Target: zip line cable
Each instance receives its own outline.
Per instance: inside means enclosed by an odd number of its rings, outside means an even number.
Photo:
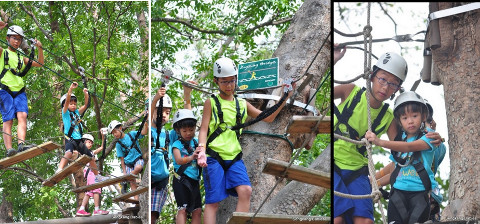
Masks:
[[[101,82],[107,86],[108,86],[117,91],[139,102],[143,103],[143,100],[138,99],[113,86],[108,84],[108,83],[101,79],[100,79],[85,71],[83,73],[88,75],[92,78],[96,80]],[[51,51],[47,49],[42,46],[41,49],[52,55],[58,59],[68,64],[66,60],[63,56],[59,56]],[[25,35],[25,40],[32,42],[30,43],[35,43],[34,38],[27,38],[30,37],[24,34],[23,35],[24,37]],[[13,32],[19,34],[17,35],[21,35],[21,34],[14,30],[9,28],[8,29]],[[86,88],[85,84],[84,87],[85,88]]]
[[[98,95],[94,92],[88,91],[88,92],[97,97],[105,101],[105,102],[109,103],[118,108],[138,118],[139,118],[138,116],[127,110],[109,101]],[[31,60],[32,60],[38,63],[38,64],[42,65],[42,67],[52,72],[58,76],[72,83],[74,82],[66,77],[61,75],[57,72],[45,65],[32,58],[32,59],[28,58]],[[3,40],[0,39],[0,43],[1,42],[15,49],[15,48],[8,43]],[[25,52],[20,51],[17,49],[16,51],[22,55],[27,57],[30,57],[24,53]]]

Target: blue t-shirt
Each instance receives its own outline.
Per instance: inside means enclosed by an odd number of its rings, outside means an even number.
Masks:
[[[164,156],[165,152],[168,156],[169,148],[176,140],[178,138],[175,131],[169,131],[169,140],[170,138],[169,146],[165,147],[166,133],[166,129],[162,128],[159,141],[161,147],[167,148],[167,151],[160,150],[156,149],[157,129],[152,127],[151,130],[152,141],[151,144],[152,145],[151,152],[151,169],[152,183],[160,181],[169,176],[169,171],[165,159],[164,161]]]
[[[426,191],[420,178],[413,165],[414,164],[409,165],[401,168],[393,187],[400,190],[409,191]],[[430,188],[435,189],[438,185],[434,177],[434,174],[431,166],[433,162],[435,151],[438,149],[429,142],[434,139],[430,139],[423,135],[420,139],[426,142],[430,147],[421,151],[421,158],[426,171],[430,179],[432,187]],[[406,153],[402,153],[400,157],[405,158],[413,154],[413,152]],[[414,137],[408,138],[405,142],[412,142],[417,140],[415,135]],[[389,158],[397,164],[397,163],[391,154]],[[405,134],[404,132],[402,138],[405,138]],[[411,163],[415,163],[419,161],[414,161]]]
[[[125,164],[131,164],[139,157],[141,157],[141,154],[133,147],[129,149],[127,148],[122,147],[120,143],[116,142],[116,147],[117,157],[124,157],[124,160]],[[118,139],[118,141],[122,143],[127,147],[129,147],[132,145],[133,137],[134,139],[138,131],[132,131],[130,132],[131,138],[126,132],[125,135],[122,139]],[[144,136],[143,135],[139,135],[139,137],[135,144],[136,144],[139,149],[140,149],[139,145],[138,140],[143,138]],[[127,156],[127,151],[128,149],[128,154]]]
[[[76,115],[79,119],[80,115],[78,110],[77,108],[74,112],[70,112],[67,108],[67,111],[64,113],[62,113],[62,118],[64,126],[64,134],[67,135],[73,122],[73,126],[75,121],[72,121],[71,116],[70,118],[70,113],[75,113],[74,118]],[[81,139],[80,128],[81,123],[80,125],[80,123],[75,126],[71,136],[74,139]]]
[[[193,160],[190,166],[189,166],[185,169],[184,174],[191,178],[195,180],[199,180],[199,169],[196,160]],[[172,151],[171,154],[173,158],[173,148],[176,148],[180,150],[181,156],[182,158],[190,155],[187,150],[181,142],[182,141],[178,140],[173,143],[172,147]],[[192,154],[195,149],[195,144],[194,139],[198,144],[198,140],[199,139],[195,138],[189,142],[190,147],[193,149]],[[175,160],[174,158],[173,161],[175,171],[177,171],[181,165],[178,165]]]

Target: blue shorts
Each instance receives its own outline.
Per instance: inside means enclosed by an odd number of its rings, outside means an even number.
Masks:
[[[26,112],[28,115],[28,111],[27,98],[26,93],[24,92],[18,95],[14,98],[6,91],[4,90],[0,90],[0,97],[2,102],[0,105],[0,111],[2,115],[2,118],[3,122],[9,121],[14,119],[15,117],[16,119],[16,113],[19,112]],[[17,92],[12,92],[15,93]]]
[[[216,203],[222,201],[230,195],[237,197],[238,196],[234,188],[241,185],[246,185],[251,186],[247,171],[242,159],[237,161],[230,167],[226,173],[224,171],[221,165],[214,159],[208,156],[207,161],[208,166],[203,169],[203,173],[205,194],[205,203],[208,204]],[[233,161],[231,160],[224,160],[227,166]]]
[[[371,198],[365,199],[349,199],[334,195],[334,217],[344,216],[343,217],[346,223],[353,223],[353,217],[356,216],[361,217],[365,217],[373,220],[373,201]],[[362,195],[371,194],[371,187],[369,179],[366,175],[361,175],[347,186],[346,186],[341,178],[336,172],[332,172],[334,173],[334,190],[339,192],[344,193],[355,195]],[[341,170],[342,176],[348,176],[353,172],[350,170]]]

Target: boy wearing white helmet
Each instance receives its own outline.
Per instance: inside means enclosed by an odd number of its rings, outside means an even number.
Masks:
[[[197,161],[199,166],[204,167],[205,202],[204,223],[208,224],[212,224],[216,223],[216,213],[218,209],[219,203],[230,195],[238,197],[236,212],[248,212],[250,207],[250,199],[252,190],[249,178],[243,160],[241,159],[242,151],[238,138],[242,130],[234,131],[226,127],[228,126],[232,127],[236,124],[244,123],[248,116],[255,118],[262,112],[243,99],[239,99],[234,96],[236,85],[238,69],[232,59],[226,58],[220,58],[213,64],[214,82],[219,86],[219,95],[214,95],[205,101],[204,108],[199,136],[199,147],[200,150]],[[276,111],[262,121],[268,122],[272,122],[284,106],[284,102]],[[213,135],[220,126],[224,131],[217,135]],[[289,91],[289,98],[293,93],[293,91]],[[208,159],[205,153],[209,154]]]
[[[100,209],[100,200],[101,188],[96,188],[98,189],[91,190],[85,193],[82,203],[79,209],[76,213],[76,216],[83,217],[93,215],[84,209],[91,197],[95,198],[94,199],[94,206],[95,206],[93,214],[94,215],[106,215],[110,212]],[[84,169],[84,177],[87,181],[86,185],[90,185],[95,183],[95,176],[92,169],[88,165]],[[89,150],[91,150],[93,146],[94,140],[93,136],[89,134],[85,134],[81,137],[84,143]],[[102,151],[104,144],[105,135],[101,132],[102,140],[102,144],[100,147],[93,151],[93,154],[96,155]]]
[[[95,160],[91,152],[86,146],[82,140],[83,130],[83,125],[80,118],[80,114],[83,114],[87,108],[85,104],[78,109],[77,108],[77,97],[71,92],[79,85],[75,82],[73,82],[70,87],[67,93],[62,96],[60,100],[62,111],[63,130],[65,142],[65,153],[60,162],[56,172],[61,171],[67,164],[69,159],[71,159],[74,151],[78,151],[81,155],[87,155],[92,158],[90,165],[95,168],[93,171],[98,178],[98,182],[105,178],[99,175],[96,167]],[[89,97],[87,89],[83,89],[84,94],[85,102],[88,102]]]
[[[31,66],[37,67],[41,67],[44,62],[43,50],[41,42],[35,39],[38,50],[38,63],[26,57],[21,56],[17,51],[21,44],[25,36],[21,27],[15,25],[8,27],[6,39],[9,45],[7,49],[0,48],[0,111],[2,115],[3,125],[3,137],[5,146],[7,150],[7,156],[11,156],[18,153],[12,146],[12,127],[14,118],[18,119],[17,133],[18,137],[18,152],[23,151],[31,147],[24,144],[23,140],[25,139],[26,135],[27,126],[28,104],[23,77]],[[8,24],[0,20],[0,29],[4,29]]]
[[[403,132],[399,141],[389,141],[379,139],[375,133],[367,131],[365,137],[375,145],[391,149],[392,153],[390,157],[395,163],[395,170],[391,173],[390,181],[392,188],[389,201],[388,210],[388,223],[421,223],[425,222],[429,219],[430,207],[430,201],[429,197],[430,191],[438,188],[438,184],[435,179],[432,165],[434,161],[435,152],[438,148],[431,144],[432,139],[426,137],[426,122],[429,112],[428,108],[423,98],[416,93],[408,91],[399,95],[395,101],[394,111],[394,115],[397,121],[402,128]]]
[[[195,138],[196,125],[197,121],[192,111],[187,109],[180,109],[174,114],[173,121],[173,127],[179,137],[180,138],[173,143],[171,153],[175,159],[173,161],[175,177],[172,185],[178,209],[176,219],[178,223],[186,223],[187,219],[187,213],[192,214],[192,223],[201,223],[201,206],[202,208],[200,190],[200,171],[196,161],[200,149],[197,149],[198,143],[198,139]]]
[[[370,92],[353,84],[347,84],[339,85],[334,87],[334,99],[341,98],[341,103],[334,107],[334,132],[341,135],[357,140],[360,140],[365,134],[368,128],[366,93],[370,95],[370,103],[372,118],[372,128],[379,136],[387,132],[392,141],[396,134],[396,125],[391,125],[393,118],[393,112],[383,102],[393,96],[400,88],[407,75],[407,63],[401,56],[395,53],[388,52],[382,55],[378,60],[373,69],[373,73],[370,77],[372,85]],[[368,160],[365,156],[366,147],[357,147],[357,145],[341,139],[335,139],[334,144],[334,189],[339,192],[356,195],[371,194],[371,188],[368,176]],[[373,223],[373,203],[372,199],[350,199],[341,197],[334,195],[334,223]],[[334,54],[334,63],[341,59],[347,50],[343,49],[335,49]]]
[[[137,135],[138,131],[134,130],[127,133],[123,132],[122,125],[119,121],[113,120],[108,126],[108,133],[111,133],[118,140],[116,144],[116,154],[119,159],[120,157],[122,170],[124,175],[131,174],[137,175],[143,170],[144,162],[139,144],[139,140],[143,138],[148,132],[148,125],[144,125],[143,129],[142,129],[138,139],[134,139]],[[137,184],[135,179],[130,181],[131,190],[133,191],[137,189]],[[138,195],[136,195],[134,199],[138,200]]]
[[[394,118],[393,112],[384,101],[392,97],[399,90],[407,75],[407,63],[403,57],[393,52],[387,52],[381,56],[373,67],[373,72],[370,76],[371,84],[371,92],[352,84],[342,84],[334,87],[334,99],[341,99],[341,103],[334,107],[334,133],[356,140],[362,139],[368,129],[368,116],[366,94],[370,95],[372,130],[379,136],[387,132],[389,138],[393,141],[397,133],[397,125],[392,122]],[[335,139],[334,144],[334,191],[355,195],[371,194],[372,190],[368,176],[368,160],[366,156],[366,148],[340,139]],[[353,199],[345,198],[334,195],[334,223],[373,223],[373,199]],[[334,48],[334,63],[338,62],[345,54],[347,48]],[[440,138],[437,133],[428,134],[439,140]],[[437,140],[435,144],[441,142]]]
[[[166,93],[165,87],[161,87],[157,91],[152,101],[151,108],[151,164],[151,176],[152,180],[151,191],[151,223],[154,224],[158,218],[160,214],[167,197],[168,189],[167,187],[169,175],[169,163],[171,156],[169,153],[170,146],[179,138],[174,130],[167,131],[163,126],[168,122],[173,104],[171,98]],[[184,101],[185,103],[184,108],[191,109],[190,94],[192,89],[184,85]],[[162,120],[157,121],[157,108],[160,108],[160,99],[163,98],[161,107],[162,109],[160,116]],[[158,126],[162,126],[161,130],[157,130]]]

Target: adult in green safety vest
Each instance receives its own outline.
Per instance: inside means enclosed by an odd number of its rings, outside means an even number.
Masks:
[[[0,111],[2,115],[3,125],[3,137],[5,146],[7,150],[7,156],[11,156],[17,153],[17,151],[12,146],[12,127],[14,118],[18,119],[17,133],[18,139],[18,152],[28,149],[32,146],[25,145],[24,141],[26,136],[28,108],[23,77],[31,66],[38,67],[43,66],[44,60],[43,51],[41,42],[35,39],[35,45],[38,49],[38,63],[32,60],[33,58],[24,57],[16,50],[20,47],[25,36],[21,27],[15,25],[8,27],[6,39],[9,47],[5,49],[0,47],[0,107]],[[7,23],[0,21],[0,30],[6,27]]]
[[[229,128],[245,122],[247,115],[254,118],[265,118],[261,120],[267,122],[272,122],[284,106],[285,102],[278,105],[277,110],[261,115],[262,111],[256,108],[244,99],[239,99],[234,95],[236,87],[236,83],[238,70],[233,60],[226,58],[219,58],[213,65],[214,82],[219,86],[219,95],[213,95],[205,101],[204,108],[199,136],[199,142],[198,146],[201,150],[198,155],[197,164],[203,168],[203,174],[205,189],[205,201],[204,224],[212,224],[216,223],[216,213],[218,209],[219,203],[230,195],[238,197],[238,201],[236,209],[237,212],[248,212],[250,207],[250,200],[252,189],[246,168],[241,158],[242,154],[242,150],[238,140],[241,130],[233,130]],[[292,95],[294,91],[289,91],[288,98]]]

